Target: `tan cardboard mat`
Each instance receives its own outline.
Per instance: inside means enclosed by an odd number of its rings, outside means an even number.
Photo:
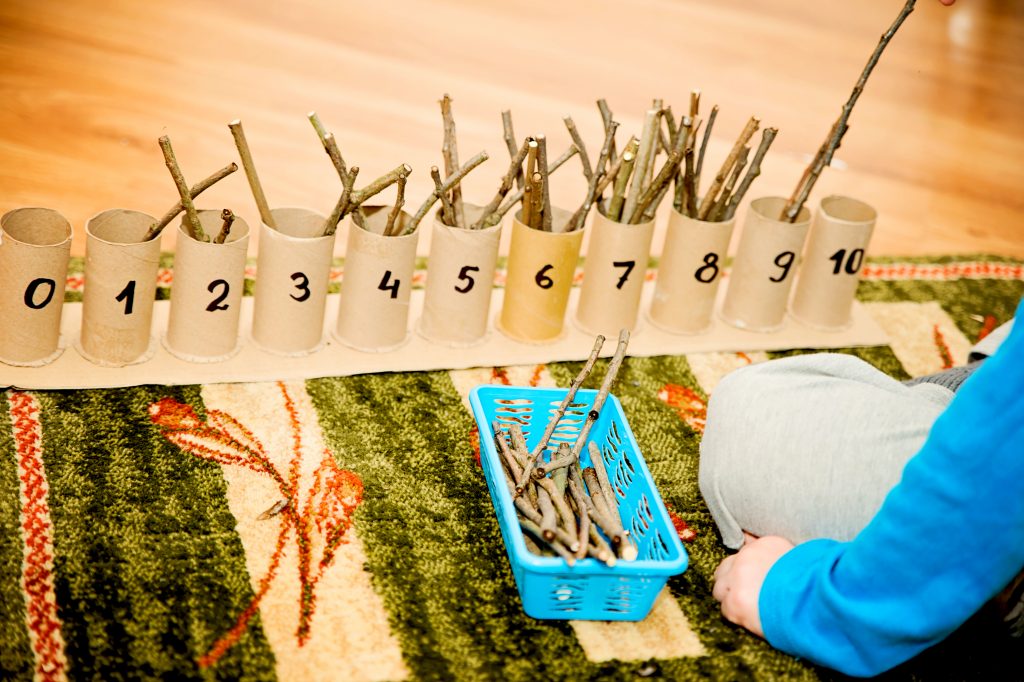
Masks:
[[[71,389],[120,387],[150,384],[176,385],[289,380],[371,373],[517,365],[586,359],[593,345],[593,336],[579,329],[574,321],[580,289],[572,288],[564,331],[557,340],[540,345],[514,341],[495,329],[493,323],[484,341],[470,347],[451,347],[428,341],[415,331],[423,306],[423,289],[411,292],[409,334],[404,344],[385,352],[364,352],[347,347],[330,336],[336,324],[338,294],[328,295],[323,344],[316,352],[291,358],[259,349],[248,336],[252,327],[253,298],[245,297],[242,303],[239,349],[233,356],[217,362],[193,362],[174,356],[162,345],[169,314],[169,301],[156,301],[153,316],[153,336],[147,360],[123,367],[101,367],[84,358],[77,349],[81,325],[82,303],[65,303],[61,327],[62,354],[51,363],[41,367],[22,367],[0,364],[0,388],[47,389]],[[788,317],[780,330],[769,333],[745,331],[726,324],[715,315],[711,328],[703,334],[678,335],[659,330],[646,318],[655,283],[646,282],[641,305],[641,318],[630,340],[629,355],[648,356],[717,351],[761,351],[806,348],[824,349],[887,345],[887,335],[861,304],[854,302],[851,326],[841,331],[819,331]],[[492,292],[491,321],[501,309],[502,289]],[[607,343],[604,355],[614,353],[615,343]]]

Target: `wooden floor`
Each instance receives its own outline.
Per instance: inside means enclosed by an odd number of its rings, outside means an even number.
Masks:
[[[569,143],[561,118],[571,113],[592,148],[599,147],[600,123],[594,100],[605,96],[627,135],[636,131],[651,99],[658,96],[681,111],[692,88],[702,89],[704,106],[721,105],[709,162],[715,167],[750,114],[781,131],[749,197],[789,193],[839,112],[876,41],[901,8],[902,0],[716,0],[478,2],[473,0],[392,0],[366,3],[167,0],[5,0],[0,6],[0,210],[36,205],[59,209],[75,227],[74,253],[84,252],[84,221],[102,209],[128,207],[159,215],[177,198],[156,142],[161,133],[170,136],[190,183],[237,158],[227,121],[242,118],[271,204],[307,206],[327,213],[341,187],[305,116],[313,108],[335,132],[345,157],[369,179],[404,161],[413,167],[408,203],[417,207],[431,187],[427,170],[440,162],[441,125],[437,101],[444,91],[453,95],[462,159],[484,148],[496,159],[472,174],[465,184],[466,197],[486,201],[508,162],[499,122],[501,109],[512,108],[518,136],[544,132],[558,151]],[[851,119],[852,126],[833,166],[818,184],[811,202],[833,192],[852,195],[878,207],[879,218],[871,253],[896,255],[983,252],[1024,256],[1024,2],[962,0],[949,9],[932,0],[922,0],[882,59]],[[201,206],[233,209],[254,225],[258,214],[240,172],[206,194]],[[576,164],[555,177],[554,203],[577,206],[585,186]]]

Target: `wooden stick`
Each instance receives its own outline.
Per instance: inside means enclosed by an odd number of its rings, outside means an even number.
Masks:
[[[632,136],[624,149],[622,156],[623,161],[616,179],[612,195],[605,215],[612,221],[618,222],[623,210],[627,185],[635,165],[635,161],[639,143],[636,138]]]
[[[224,208],[221,215],[222,221],[222,226],[218,234],[212,242],[216,244],[223,244],[230,233],[231,227],[234,221],[235,217],[233,213],[230,209]]]
[[[571,403],[580,387],[593,369],[605,340],[604,335],[597,335],[591,352],[581,370],[571,384],[567,392],[552,418],[548,422],[540,440],[534,449],[521,477],[516,482],[515,488],[516,496],[522,494],[524,488],[532,473],[532,469],[540,463],[540,459],[558,423],[564,415],[566,410]],[[578,451],[574,456],[578,458]]]
[[[164,156],[165,163],[174,181],[187,217],[186,223],[190,228],[191,236],[199,241],[206,242],[211,240],[202,227],[188,187],[175,157],[169,138],[165,135],[160,137],[158,141]]]
[[[601,98],[596,101],[603,123],[606,136],[607,134],[608,128],[613,118],[612,113],[605,99]],[[611,147],[609,151],[609,162],[614,163],[617,158],[616,148],[614,138],[613,138]]]
[[[343,187],[343,191],[327,219],[326,219],[322,233],[323,236],[330,236],[336,233],[337,227],[341,220],[348,211],[351,206],[351,202],[353,191],[353,185],[359,173],[359,166],[352,166],[348,171]]]
[[[518,460],[512,453],[499,422],[495,421],[492,424],[492,435],[500,456],[508,471],[513,480],[518,480],[522,472],[522,468]]]
[[[436,189],[426,199],[408,223],[403,235],[411,234],[426,215],[435,202],[446,192],[459,183],[470,172],[489,158],[486,152],[482,151],[473,157],[455,173],[447,178],[442,185],[440,192]]]
[[[778,128],[770,127],[763,130],[762,140],[743,179],[731,198],[724,217],[727,221],[733,217],[739,205],[752,183],[760,174],[762,161],[778,132]]]
[[[685,116],[683,120],[683,126],[689,125],[688,138],[684,154],[681,176],[677,176],[674,203],[675,209],[681,213],[686,213],[690,195],[690,188],[695,186],[695,167],[694,160],[696,140],[702,121]]]
[[[690,98],[689,115],[691,119],[695,119],[699,113],[699,109],[701,93],[700,89],[696,89],[691,92]]]
[[[238,167],[236,163],[231,163],[200,182],[193,185],[189,192],[191,198],[194,199],[218,181],[237,171]],[[180,199],[172,208],[168,210],[160,220],[151,225],[143,239],[145,242],[160,235],[163,229],[179,214],[184,210]]]
[[[627,328],[620,331],[618,346],[610,362],[600,389],[574,444],[572,452],[574,456],[579,457],[581,451],[587,441],[587,437],[591,428],[599,417],[602,408],[610,392],[611,386],[614,381],[624,359],[630,334]]]
[[[579,469],[574,465],[569,471],[569,479],[566,483],[571,496],[579,513],[579,517],[577,522],[578,532],[577,536],[580,547],[575,554],[576,558],[581,559],[585,557],[587,553],[587,545],[589,544],[590,518],[586,510],[586,505],[582,492],[573,478],[573,473]]]
[[[535,186],[534,179],[536,172],[538,150],[539,146],[535,138],[531,137],[527,142],[528,150],[526,159],[525,182],[522,209],[522,221],[526,226],[534,227],[537,199],[539,195],[539,187]]]
[[[448,226],[455,227],[455,215],[453,206],[448,192],[443,190],[443,182],[441,178],[440,172],[437,166],[432,166],[430,172],[435,188],[435,192],[440,198],[442,207],[440,214],[442,223]]]
[[[552,537],[548,539],[548,530],[542,525],[538,525],[528,520],[520,518],[519,521],[521,528],[541,540],[565,561],[570,567],[574,565],[576,558],[574,554],[564,546],[554,535],[554,530],[550,531]]]
[[[240,119],[235,119],[228,124],[233,137],[252,193],[263,223],[272,228],[277,229],[276,223],[270,209],[256,170]]]
[[[332,163],[340,179],[344,185],[348,172],[346,164],[342,156],[333,133],[327,132],[315,111],[311,111],[307,116],[311,123]]]
[[[646,113],[637,154],[634,166],[633,177],[628,194],[625,199],[623,215],[628,216],[632,215],[637,200],[646,188],[647,182],[647,167],[653,157],[655,136],[654,122],[659,114],[658,110],[650,109]]]
[[[361,190],[356,190],[352,192],[352,206],[358,206],[362,204],[367,200],[385,189],[389,186],[396,183],[401,177],[407,176],[412,172],[412,168],[406,164],[402,164],[384,175],[376,179]]]
[[[724,219],[724,216],[734,188],[741,174],[746,166],[750,151],[750,146],[744,146],[732,169],[719,197],[709,215],[709,219],[714,222],[718,222]]]
[[[401,175],[396,182],[396,200],[388,216],[383,233],[386,236],[394,236],[401,230],[399,216],[405,203],[405,191],[407,180],[407,175]]]
[[[869,59],[841,112],[839,117],[832,127],[824,143],[807,169],[783,210],[782,219],[792,222],[796,220],[813,187],[824,168],[830,164],[835,152],[839,147],[843,137],[849,128],[848,121],[856,102],[863,91],[867,80],[888,44],[904,21],[914,9],[916,0],[907,0],[899,15],[880,39],[878,44]]]
[[[549,171],[546,147],[546,135],[540,135],[536,137],[538,145],[538,157],[537,161],[540,177],[540,181],[542,205],[542,229],[547,232],[553,232],[553,220],[550,196],[550,188]]]
[[[510,110],[502,111],[502,117],[504,136],[511,160],[515,158],[521,150],[517,148],[515,135],[514,133]],[[524,177],[522,167],[522,162],[519,162],[518,169],[515,179],[516,183],[518,189],[522,189],[524,184]]]
[[[698,212],[698,219],[705,221],[713,208],[719,192],[724,184],[731,169],[742,150],[747,144],[754,133],[758,129],[760,122],[756,117],[751,117],[736,141],[711,186],[701,201]]]
[[[459,166],[455,125],[451,107],[451,98],[446,92],[440,102],[444,128],[444,138],[442,153],[445,165],[445,176],[450,176],[458,170]],[[454,211],[455,226],[466,227],[461,189],[457,183],[451,187],[451,201]]]
[[[605,136],[595,169],[589,180],[587,194],[583,203],[570,219],[567,225],[566,231],[571,231],[582,228],[591,207],[600,195],[597,190],[597,186],[605,173],[605,169],[611,146],[619,124],[613,120],[607,128]]]
[[[700,179],[702,172],[705,155],[711,134],[719,109],[717,104],[712,107],[711,112],[709,116],[697,158],[695,170],[694,187],[694,192],[695,196],[699,191]]]
[[[511,195],[487,221],[485,226],[492,226],[497,225],[508,211],[515,205],[524,201],[524,197],[526,192],[526,187]],[[575,155],[578,151],[574,145],[571,145],[555,162],[550,165],[549,171],[549,175],[553,173]]]
[[[529,149],[528,140],[526,140],[513,157],[509,167],[499,186],[497,193],[483,210],[477,222],[472,225],[472,229],[480,229],[491,215],[497,210],[501,202],[511,189],[514,179],[522,174],[522,166]]]
[[[696,219],[697,215],[697,200],[698,188],[697,184],[698,176],[695,169],[694,162],[694,145],[692,142],[688,147],[685,157],[686,168],[684,176],[685,190],[685,213],[690,217]],[[694,128],[694,135],[690,140],[695,140],[696,128]]]
[[[654,201],[655,196],[664,196],[663,188],[667,188],[671,178],[676,175],[684,154],[685,146],[689,136],[677,135],[675,143],[667,159],[656,177],[646,189],[636,203],[632,212],[625,222],[632,224],[638,224]],[[655,211],[658,204],[654,204]]]
[[[593,175],[593,171],[590,166],[590,160],[583,141],[575,124],[571,116],[565,116],[563,120],[573,142],[579,151],[580,158],[583,169],[583,173],[589,184]]]

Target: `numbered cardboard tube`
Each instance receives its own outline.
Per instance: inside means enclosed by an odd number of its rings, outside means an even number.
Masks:
[[[557,339],[563,332],[567,305],[583,236],[583,229],[567,232],[548,232],[531,228],[521,222],[518,212],[513,221],[504,298],[497,326],[502,333],[515,340],[533,343],[545,343]],[[565,226],[570,215],[566,210],[554,209],[555,226]]]
[[[350,225],[345,257],[345,265],[334,337],[343,344],[361,351],[381,352],[393,349],[403,344],[408,338],[409,307],[419,230],[403,236],[386,236],[382,234],[391,206],[364,207],[362,227],[354,221]],[[402,231],[412,217],[402,210],[398,218]]]
[[[678,334],[697,334],[705,332],[710,328],[717,294],[722,278],[722,272],[734,226],[735,219],[719,222],[702,221],[685,215],[673,209],[670,215],[658,271],[655,290],[648,317],[654,325],[668,332]]]
[[[803,206],[794,223],[779,219],[787,200],[777,197],[763,197],[751,202],[729,278],[721,316],[725,321],[739,328],[761,332],[775,331],[783,326],[788,298],[796,273],[799,258],[809,225],[810,212]]]
[[[239,321],[244,281],[249,229],[245,221],[236,216],[223,244],[211,242],[220,232],[223,222],[219,211],[203,210],[198,213],[204,231],[211,239],[210,243],[193,238],[183,218],[176,241],[174,271],[168,328],[163,344],[174,355],[193,362],[213,362],[230,358],[239,348]]]
[[[590,229],[589,243],[584,264],[583,279],[576,316],[577,325],[590,334],[601,334],[609,338],[615,338],[621,329],[635,330],[654,228],[654,220],[636,224],[626,224],[610,220],[598,210]]]
[[[470,346],[482,342],[487,335],[491,298],[502,225],[475,230],[446,226],[436,216],[433,222],[423,312],[418,324],[418,332],[430,341],[451,346]],[[472,225],[480,216],[483,208],[464,203],[467,222]]]
[[[259,241],[252,332],[253,342],[263,350],[286,356],[303,356],[319,350],[324,341],[324,324],[326,300],[335,235],[323,235],[326,218],[311,210],[300,208],[272,208],[277,230],[261,223]]]
[[[811,228],[799,276],[790,305],[790,314],[802,323],[825,330],[841,330],[851,325],[851,308],[858,284],[866,250],[872,234],[877,214],[874,208],[863,202],[849,197],[833,195],[822,199]]]
[[[5,213],[0,219],[0,362],[24,366],[43,366],[61,355],[60,327],[72,234],[70,223],[58,212],[45,208],[22,208]]]
[[[81,335],[79,349],[83,356],[100,366],[122,366],[141,362],[150,358],[156,346],[151,335],[152,318],[160,250],[160,239],[143,240],[147,231],[156,221],[152,216],[136,211],[124,209],[111,209],[98,214],[88,221],[86,227],[87,238]]]

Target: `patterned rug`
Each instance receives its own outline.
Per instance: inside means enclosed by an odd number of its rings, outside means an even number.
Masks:
[[[648,619],[638,623],[536,621],[523,614],[476,452],[478,436],[465,398],[474,385],[490,382],[541,386],[568,385],[580,363],[330,378],[301,382],[50,392],[4,392],[0,404],[0,675],[5,679],[134,679],[433,680],[836,679],[836,675],[774,651],[766,643],[723,621],[711,594],[712,571],[725,554],[697,488],[698,451],[707,397],[724,374],[737,367],[812,348],[780,353],[737,353],[627,359],[615,389],[692,560],[687,572],[669,581]],[[858,294],[892,339],[889,347],[847,350],[901,380],[963,362],[971,344],[1011,316],[1024,291],[1023,263],[988,257],[871,262]],[[938,647],[885,676],[897,680],[1012,679],[1020,654],[979,618]],[[969,528],[949,528],[950,555],[955,558],[957,536]]]

